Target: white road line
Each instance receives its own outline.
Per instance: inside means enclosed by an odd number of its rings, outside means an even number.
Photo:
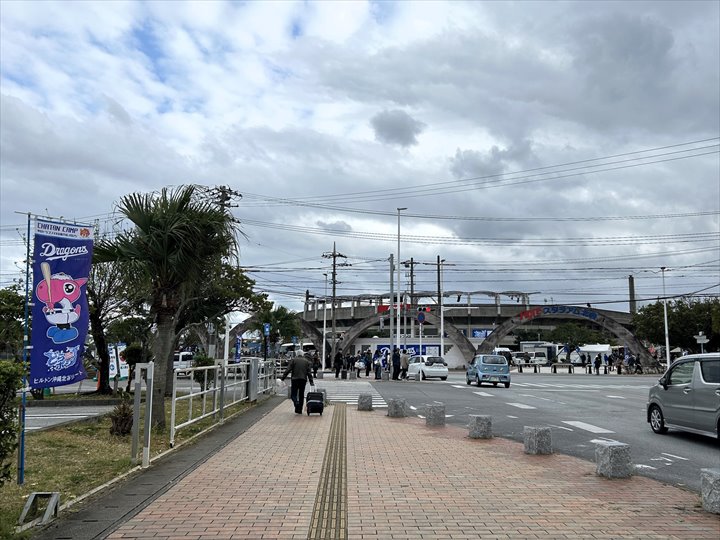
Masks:
[[[414,406],[409,405],[411,406],[408,407],[412,410],[416,410],[418,409]]]
[[[522,409],[536,409],[536,407],[521,403],[505,403],[508,405],[516,407]]]
[[[572,432],[574,431],[573,429],[562,426],[552,425],[549,426],[555,428],[564,430]]]
[[[454,385],[453,383],[452,387],[457,388],[463,389],[467,387],[466,386],[460,385]]]
[[[639,464],[635,464],[635,468],[640,469],[646,469],[657,470],[656,468],[648,465]]]
[[[512,382],[514,386],[524,387],[528,386],[527,384],[523,383]]]
[[[662,455],[669,456],[669,457],[687,461],[690,459],[679,456],[663,452]]]
[[[576,421],[562,421],[562,423],[567,424],[580,429],[593,433],[614,433],[613,431],[598,427],[584,422]]]
[[[668,462],[672,463],[672,460],[668,458],[664,457],[659,457],[661,458],[650,458],[651,461],[659,461]]]
[[[451,414],[449,415],[446,414],[445,417],[448,418],[455,416]]]
[[[417,415],[419,418],[424,419],[425,419],[425,416],[421,415]]]
[[[609,398],[618,399],[625,399],[625,397],[612,395],[608,395],[605,397]]]
[[[620,442],[613,439],[603,438],[599,438],[597,439],[593,439],[589,442],[596,444],[601,443],[605,443],[609,442],[614,443],[618,443]]]
[[[487,397],[493,397],[494,395],[492,394],[480,391],[474,391],[473,393],[480,396]]]
[[[507,415],[508,418],[514,419],[518,419],[518,417],[510,415]]]

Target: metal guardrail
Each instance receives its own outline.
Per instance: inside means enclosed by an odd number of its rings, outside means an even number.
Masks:
[[[225,365],[223,360],[217,360],[215,365],[179,369],[173,371],[173,388],[171,410],[170,443],[171,447],[175,445],[175,438],[178,431],[209,417],[215,418],[217,423],[224,422],[224,408],[244,401],[255,402],[259,394],[269,394],[273,391],[275,378],[275,361],[264,362],[261,358],[252,357],[243,359],[239,362]],[[190,391],[178,388],[178,373],[190,374]],[[177,424],[178,409],[187,402],[187,419]],[[193,403],[200,399],[202,404],[200,414],[195,414]]]

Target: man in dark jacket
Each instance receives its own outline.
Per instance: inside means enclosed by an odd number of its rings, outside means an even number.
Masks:
[[[312,366],[309,353],[306,353],[304,357],[296,358],[291,359],[280,379],[284,381],[288,374],[291,374],[291,398],[295,406],[295,413],[302,414],[305,392],[306,382],[309,380],[311,386],[313,386]]]

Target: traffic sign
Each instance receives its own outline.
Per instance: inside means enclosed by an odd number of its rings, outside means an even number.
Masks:
[[[417,319],[419,323],[423,323],[425,320],[425,315],[423,312],[419,312],[417,316]]]
[[[695,335],[694,338],[695,338],[697,343],[699,344],[703,344],[708,343],[709,339],[708,338],[704,333],[700,332],[699,335]]]
[[[270,335],[270,330],[271,326],[270,323],[263,323],[263,329],[265,337]]]

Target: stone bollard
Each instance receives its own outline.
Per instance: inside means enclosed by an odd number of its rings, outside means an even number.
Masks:
[[[358,404],[357,411],[372,411],[373,409],[372,398],[372,394],[368,393],[360,393],[358,399]]]
[[[552,445],[551,428],[545,427],[524,426],[524,450],[526,454],[537,455],[546,455],[552,453]]]
[[[390,375],[388,371],[383,371],[382,374],[382,380],[384,381],[388,381]]]
[[[394,418],[402,418],[407,416],[406,407],[406,399],[396,399],[392,398],[388,400],[388,411],[387,416]]]
[[[702,505],[704,510],[711,513],[720,514],[720,468],[716,468],[712,469],[701,469],[701,483]]]
[[[469,438],[476,439],[488,439],[492,438],[492,417],[487,415],[470,415],[469,434]]]
[[[438,404],[426,404],[425,409],[426,422],[426,426],[445,426],[445,406],[443,402]]]
[[[608,478],[627,478],[632,476],[633,470],[630,448],[628,444],[607,441],[607,442],[597,442],[595,451],[596,461],[596,474]]]
[[[351,380],[356,380],[357,378],[357,372],[353,370],[354,371],[349,371],[348,375],[350,376],[348,378]]]

